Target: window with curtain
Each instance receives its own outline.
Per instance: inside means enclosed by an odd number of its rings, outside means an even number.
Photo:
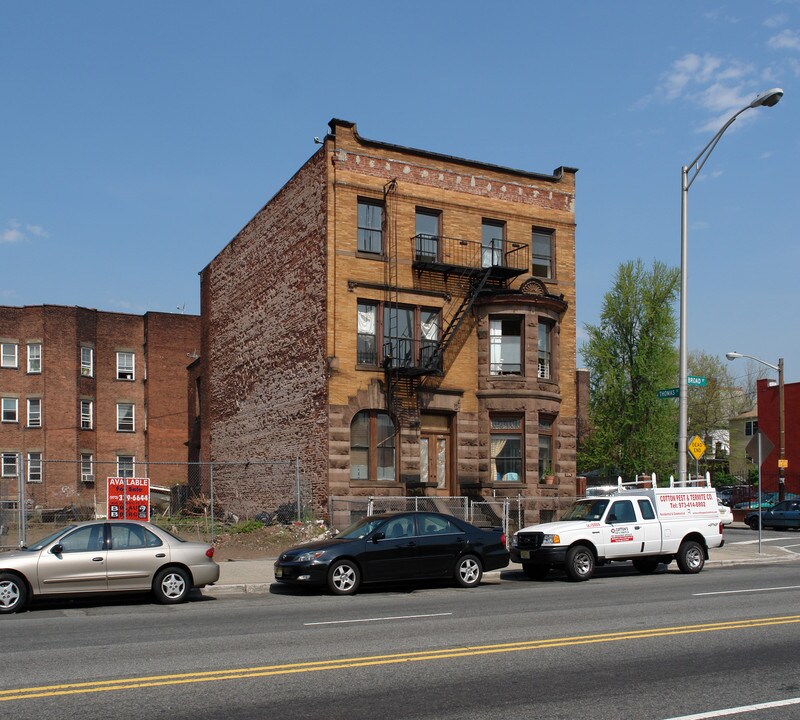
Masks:
[[[365,365],[378,365],[377,335],[377,305],[365,303],[358,303],[357,318],[357,363]]]
[[[505,223],[497,221],[487,220],[482,220],[482,267],[503,266],[503,243],[505,231]]]
[[[441,335],[441,315],[439,310],[417,306],[399,306],[380,302],[360,301],[357,306],[357,365],[376,366],[391,358],[391,367],[416,367],[425,365],[433,356],[438,348]]]
[[[27,372],[33,374],[41,373],[42,369],[42,347],[41,343],[29,343],[27,346],[28,365]]]
[[[394,423],[387,412],[379,410],[362,410],[355,415],[350,425],[350,480],[385,480],[394,481],[396,477],[396,433]]]
[[[542,379],[551,379],[553,376],[552,359],[552,324],[547,321],[540,321],[538,325],[538,377]]]
[[[383,211],[383,203],[375,200],[358,199],[357,221],[358,225],[357,232],[357,246],[358,252],[379,255],[383,254],[382,233]]]
[[[490,318],[489,324],[490,346],[490,375],[522,375],[522,317],[510,317],[508,318]]]
[[[492,416],[491,421],[490,446],[490,481],[495,482],[524,482],[522,455],[523,441],[521,416]]]
[[[538,429],[538,443],[539,453],[538,466],[539,482],[543,482],[545,477],[555,473],[555,469],[553,461],[553,417],[545,415],[540,415]]]

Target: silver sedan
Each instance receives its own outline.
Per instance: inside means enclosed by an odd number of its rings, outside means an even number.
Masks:
[[[186,601],[190,590],[212,584],[219,579],[219,567],[213,559],[214,549],[208,544],[185,541],[151,523],[131,521],[109,521],[100,520],[70,525],[21,550],[0,553],[0,614],[20,611],[32,597],[61,597],[110,592],[152,592],[156,600],[166,605]]]

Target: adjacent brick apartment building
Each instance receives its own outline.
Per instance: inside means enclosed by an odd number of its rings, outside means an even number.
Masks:
[[[200,348],[200,318],[196,316],[148,312],[142,316],[74,307],[44,306],[0,307],[0,394],[3,415],[0,424],[0,452],[2,456],[1,492],[4,501],[16,495],[18,471],[24,468],[25,494],[31,507],[104,506],[106,476],[149,474],[152,484],[168,486],[187,482],[187,367]],[[172,462],[184,464],[172,466],[142,465],[148,462]],[[19,453],[24,461],[18,465],[16,458]]]
[[[352,123],[334,119],[320,148],[201,273],[202,350],[195,380],[201,396],[199,446],[203,459],[216,462],[299,457],[320,508],[329,496],[400,495],[534,495],[555,478],[561,492],[574,495],[577,414],[575,288],[575,169],[561,167],[549,176],[364,139]],[[238,513],[243,496],[262,491],[256,468],[215,468],[215,486],[222,506]]]

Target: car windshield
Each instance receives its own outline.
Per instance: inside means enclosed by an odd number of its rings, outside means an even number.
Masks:
[[[365,537],[386,521],[386,517],[367,517],[349,526],[337,535],[336,538],[351,539],[360,539]]]
[[[608,504],[608,499],[587,499],[576,502],[561,518],[562,521],[573,521],[600,520]]]
[[[24,549],[32,552],[41,550],[49,544],[70,530],[76,527],[75,525],[70,525],[52,533],[34,544],[26,546]]]

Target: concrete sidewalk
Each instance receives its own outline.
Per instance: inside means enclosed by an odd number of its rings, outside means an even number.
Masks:
[[[215,585],[204,588],[202,592],[209,595],[252,593],[269,593],[270,585],[275,582],[273,567],[276,558],[266,558],[251,560],[229,560],[220,562],[220,579]],[[758,544],[758,534],[754,532],[752,539],[733,543],[727,540],[724,547],[711,550],[706,566],[710,568],[718,567],[799,561],[800,555],[768,542],[762,542],[760,554]],[[499,579],[501,573],[512,571],[521,571],[521,565],[511,563],[507,568],[486,574],[486,580]],[[735,527],[746,528],[743,524],[736,523]]]

